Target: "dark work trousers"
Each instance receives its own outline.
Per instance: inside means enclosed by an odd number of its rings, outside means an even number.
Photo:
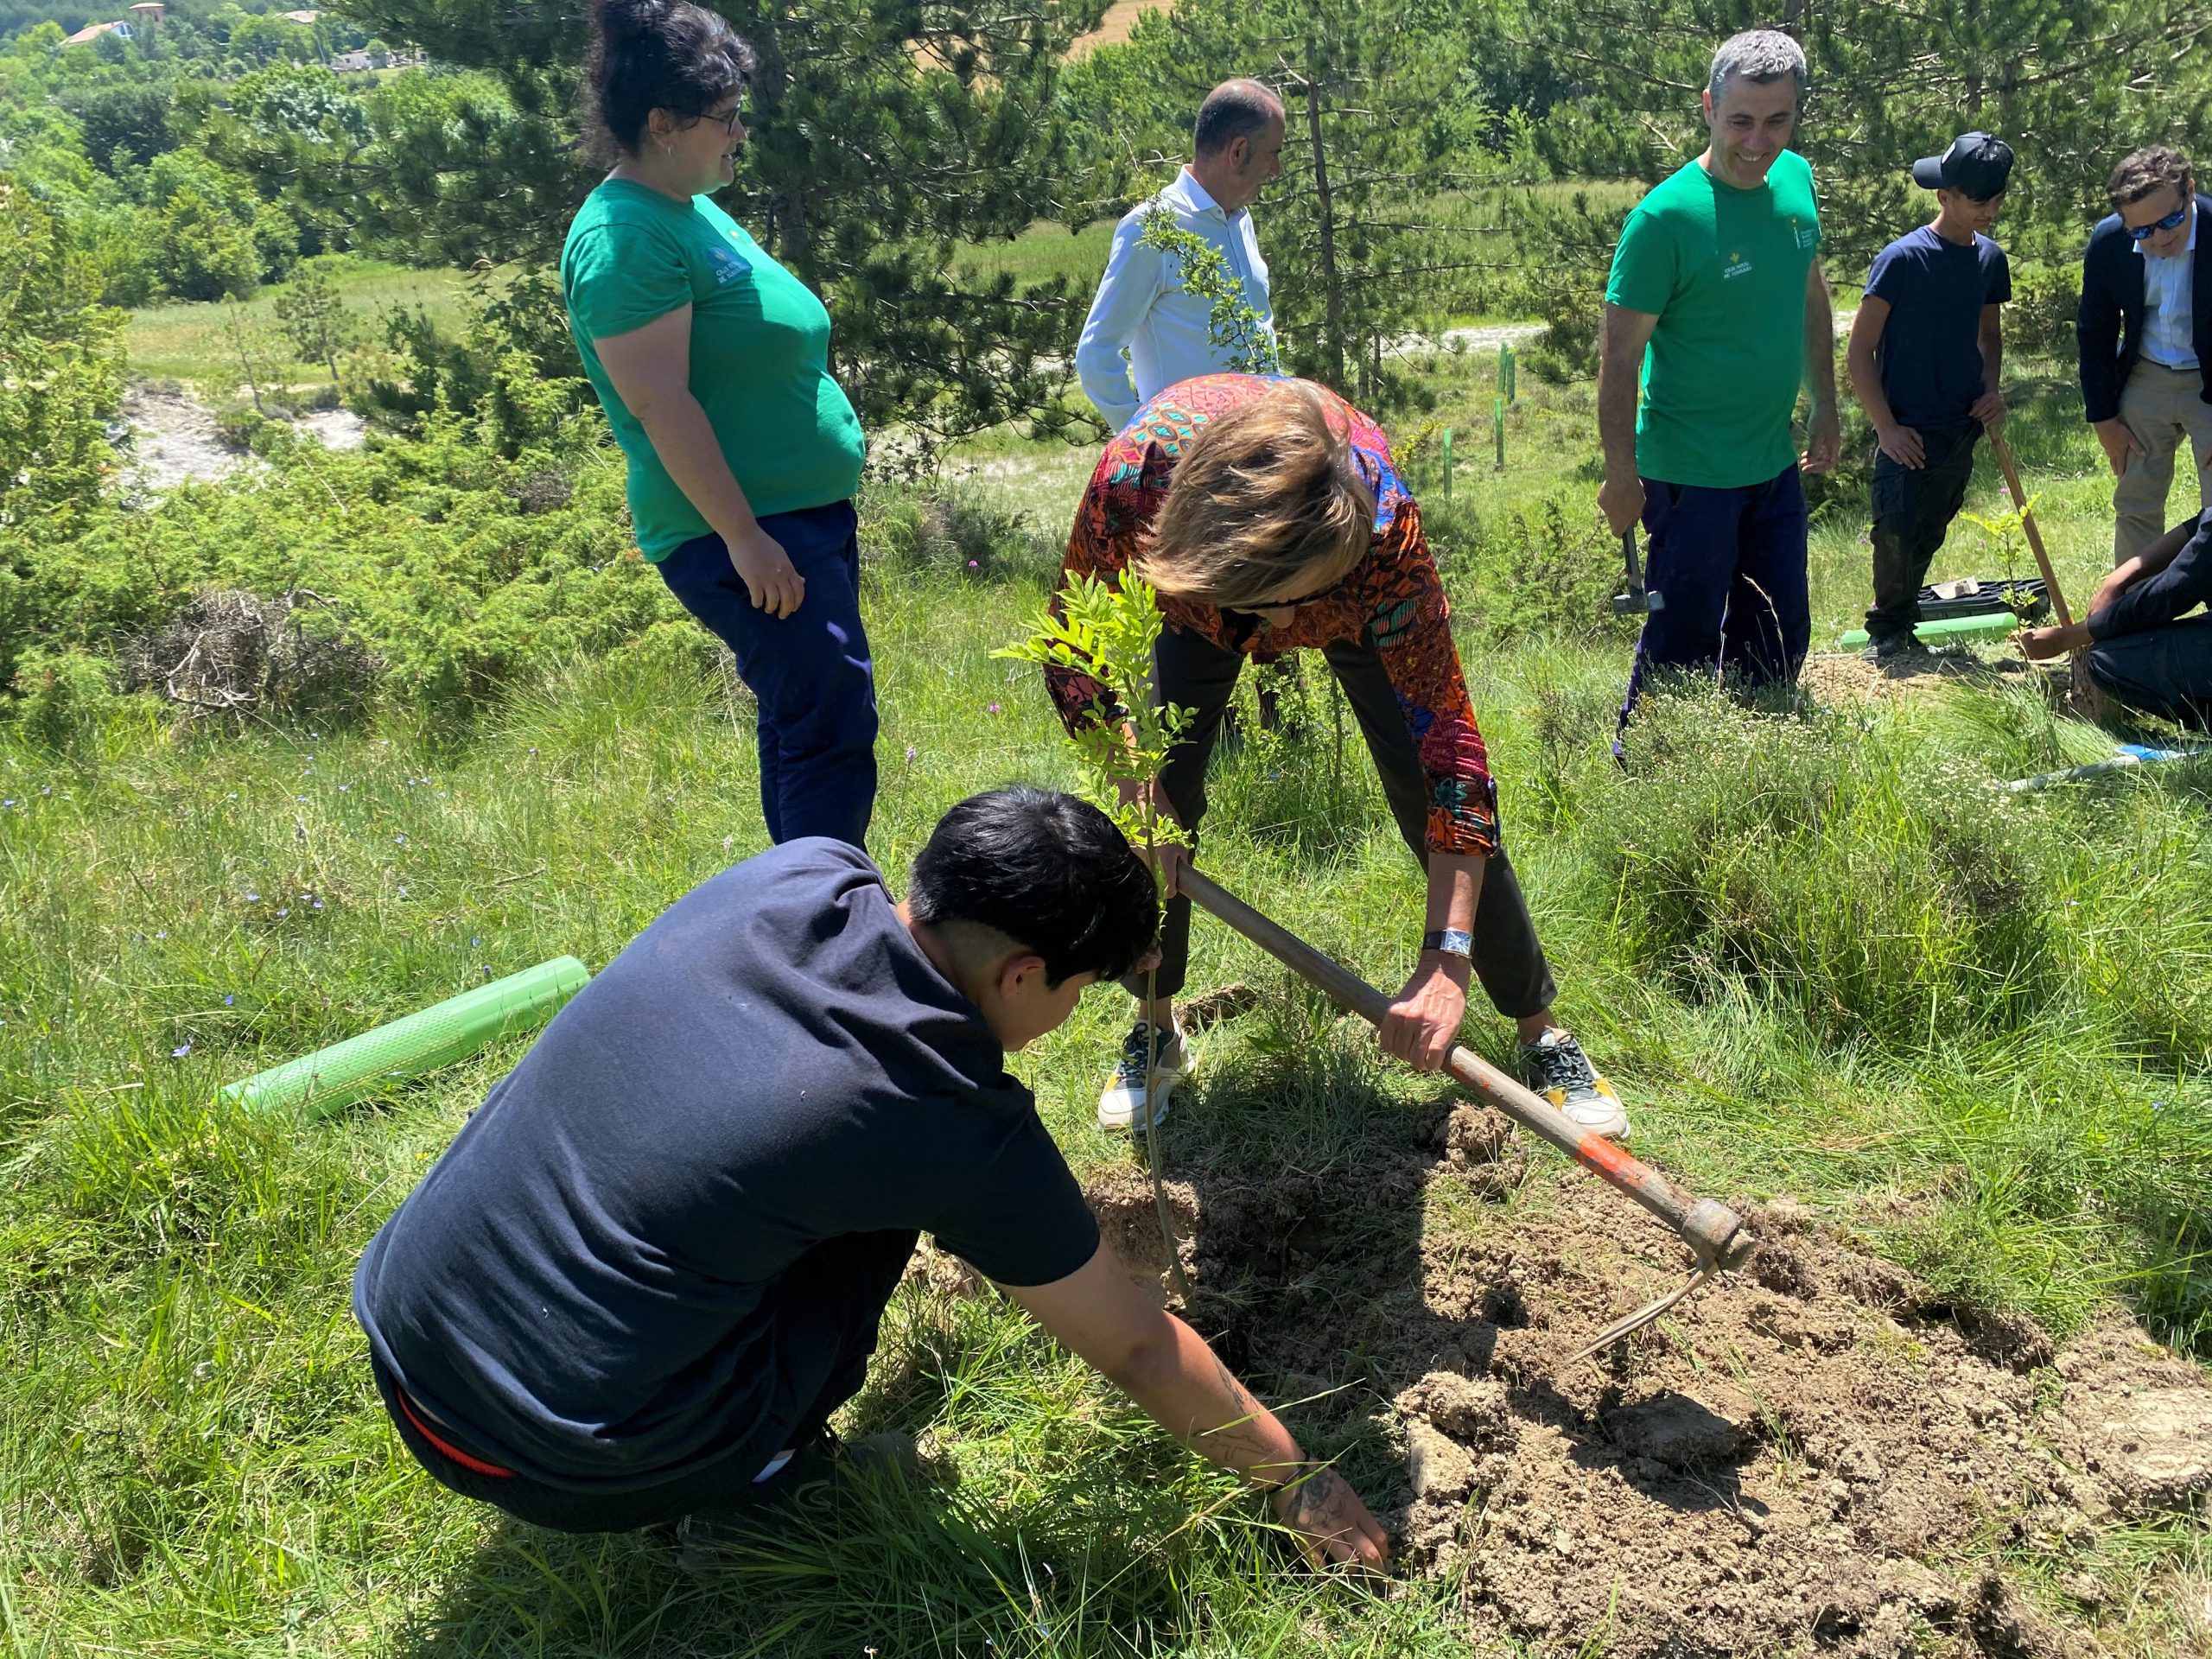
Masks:
[[[1185,739],[1172,750],[1160,772],[1161,785],[1180,823],[1195,836],[1206,809],[1206,772],[1244,658],[1194,633],[1172,626],[1163,631],[1155,653],[1157,694],[1164,702],[1184,705],[1193,712]],[[1426,870],[1428,781],[1385,670],[1370,641],[1330,644],[1323,652],[1359,725],[1402,836]],[[1484,861],[1473,929],[1473,970],[1498,1012],[1516,1020],[1545,1011],[1556,996],[1554,981],[1512,868],[1502,850]],[[1154,988],[1160,997],[1181,992],[1190,953],[1191,902],[1179,896],[1166,906]],[[1141,1000],[1146,994],[1146,975],[1137,972],[1122,982]]]
[[[693,1514],[738,1514],[775,1495],[777,1482],[753,1479],[780,1450],[799,1448],[821,1432],[836,1408],[859,1390],[877,1339],[880,1319],[917,1242],[917,1232],[896,1230],[847,1236],[821,1243],[802,1255],[778,1286],[780,1303],[769,1351],[777,1371],[768,1410],[760,1426],[737,1446],[697,1467],[639,1489],[575,1491],[514,1473],[492,1473],[467,1465],[440,1449],[410,1416],[391,1373],[372,1359],[376,1386],[403,1443],[434,1479],[461,1496],[488,1503],[527,1522],[569,1533],[617,1532],[669,1522]],[[429,1430],[475,1462],[497,1465],[459,1431],[424,1419]]]
[[[1807,563],[1808,512],[1796,462],[1774,478],[1756,486],[1732,488],[1686,486],[1644,478],[1648,588],[1666,603],[1646,616],[1619,719],[1624,730],[1651,671],[1677,669],[1731,673],[1749,687],[1795,681],[1810,644]]]
[[[2201,614],[2093,643],[2087,652],[2087,664],[2094,680],[2108,693],[2133,708],[2166,717],[2200,730],[2212,729],[2212,614]]]
[[[760,526],[782,546],[805,584],[805,597],[797,612],[781,620],[754,607],[720,537],[710,535],[684,543],[658,563],[662,576],[678,601],[733,651],[740,676],[756,697],[760,798],[772,842],[821,835],[863,847],[878,784],[874,748],[878,725],[870,654],[859,610],[856,515],[851,501],[764,517]]]
[[[1955,428],[1917,428],[1925,449],[1923,467],[1909,469],[1878,451],[1872,480],[1873,606],[1865,618],[1871,645],[1910,639],[1919,620],[1919,590],[1926,581],[1929,567],[1964,499],[1972,474],[1975,446],[1983,431],[1980,423],[1971,420]]]

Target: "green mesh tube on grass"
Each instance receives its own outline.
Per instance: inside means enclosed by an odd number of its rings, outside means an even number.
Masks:
[[[392,1082],[410,1078],[471,1057],[494,1041],[543,1025],[590,977],[582,963],[564,956],[461,994],[421,1011],[225,1087],[221,1095],[257,1114],[290,1109],[308,1117],[321,1116],[381,1090]]]
[[[1934,644],[1971,639],[1997,638],[2012,634],[2021,624],[2018,617],[2009,611],[1921,622],[1916,627],[1915,633],[1923,643]],[[1861,647],[1869,643],[1869,635],[1863,628],[1843,633],[1839,644],[1845,649]]]

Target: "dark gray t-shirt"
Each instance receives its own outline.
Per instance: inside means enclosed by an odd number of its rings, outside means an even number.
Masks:
[[[1053,1282],[1087,1263],[1099,1241],[1090,1208],[983,1019],[916,946],[866,855],[842,842],[812,837],[778,847],[706,882],[665,912],[571,1001],[367,1247],[354,1278],[354,1308],[378,1357],[416,1400],[496,1461],[554,1484],[613,1490],[652,1484],[743,1444],[772,1401],[781,1275],[811,1246],[851,1233],[918,1229],[993,1279],[1018,1286]]]

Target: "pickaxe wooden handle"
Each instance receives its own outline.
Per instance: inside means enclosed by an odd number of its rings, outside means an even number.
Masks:
[[[2023,530],[2036,559],[2061,626],[2071,626],[2072,618],[2023,489],[2014,461],[2000,431],[1993,431],[1989,434],[1993,448],[2017,512],[2021,515]]]
[[[1544,1099],[1462,1046],[1454,1045],[1444,1063],[1444,1071],[1522,1127],[1545,1140],[1649,1211],[1690,1245],[1702,1271],[1718,1271],[1739,1265],[1754,1247],[1736,1212],[1714,1200],[1697,1199],[1610,1141],[1583,1128]],[[1343,1007],[1379,1027],[1389,1012],[1391,999],[1230,893],[1185,861],[1177,877],[1179,893],[1293,969]]]

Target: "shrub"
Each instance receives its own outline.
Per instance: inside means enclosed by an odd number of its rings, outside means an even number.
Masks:
[[[303,626],[340,631],[384,665],[373,688],[381,697],[465,716],[518,677],[565,657],[617,654],[682,612],[629,542],[621,465],[597,442],[604,429],[595,415],[563,442],[505,458],[486,435],[496,421],[522,418],[512,409],[501,415],[433,412],[422,439],[336,454],[269,422],[250,434],[269,465],[218,484],[179,486],[149,511],[105,508],[72,541],[1,531],[0,676],[12,677],[31,640],[111,657],[123,655],[176,620],[200,594],[233,589],[267,603],[289,594],[320,605]]]
[[[2020,264],[2013,269],[2014,296],[2005,315],[2007,353],[2048,359],[2056,367],[2070,371],[2079,361],[2079,348],[2075,326],[2079,301],[2079,265],[2071,263]]]
[[[1472,618],[1482,633],[1497,642],[1524,639],[1581,639],[1632,637],[1637,622],[1615,617],[1609,601],[1625,580],[1619,544],[1596,518],[1553,495],[1531,512],[1514,511],[1498,518],[1484,518],[1440,503],[1428,510],[1426,526],[1457,613]]]
[[[1876,728],[1834,712],[1808,719],[1753,713],[1709,690],[1649,699],[1630,730],[1630,772],[1611,785],[1601,810],[1622,829],[1618,842],[1600,855],[1606,880],[1616,891],[1622,939],[1638,964],[1692,986],[1710,979],[1747,982],[1758,996],[1789,1007],[1824,1041],[1923,1049],[1942,1039],[2003,1036],[2032,1022],[2063,982],[2049,889],[2053,874],[2051,851],[1989,774],[1920,745],[1885,741]]]
[[[36,650],[20,658],[13,680],[17,719],[24,733],[35,743],[61,754],[75,751],[85,743],[112,702],[112,664],[79,650]]]
[[[37,524],[39,541],[49,544],[69,535],[79,515],[91,509],[114,461],[105,424],[118,406],[123,385],[122,316],[99,303],[98,280],[59,220],[6,174],[0,174],[0,537]],[[10,633],[7,583],[23,574],[23,563],[0,551],[0,642]],[[0,644],[0,678],[7,673],[4,642]]]

